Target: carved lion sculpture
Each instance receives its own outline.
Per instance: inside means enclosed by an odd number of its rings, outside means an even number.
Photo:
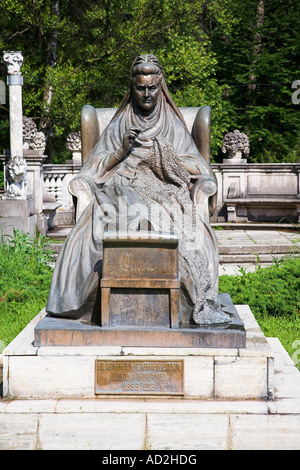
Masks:
[[[26,162],[22,156],[15,156],[10,158],[7,167],[7,183],[8,181],[7,193],[11,196],[26,196],[27,182],[26,177],[27,167]]]

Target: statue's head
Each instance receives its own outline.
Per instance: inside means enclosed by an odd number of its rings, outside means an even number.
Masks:
[[[163,96],[168,104],[172,109],[185,126],[186,125],[182,116],[179,110],[175,104],[167,88],[165,80],[162,66],[156,56],[152,54],[145,54],[136,57],[131,68],[131,84],[127,91],[121,104],[115,114],[113,119],[121,114],[129,103],[132,103],[132,98],[142,113],[148,115],[155,109],[160,97]]]
[[[148,114],[152,112],[156,106],[161,92],[163,76],[163,72],[161,64],[155,56],[151,54],[146,54],[137,57],[133,63],[131,70],[131,80],[133,97],[142,112]]]

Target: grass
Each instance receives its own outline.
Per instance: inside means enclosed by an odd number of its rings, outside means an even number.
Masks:
[[[279,261],[275,261],[271,267],[262,268],[258,266],[254,273],[247,273],[242,270],[240,276],[220,276],[219,285],[219,291],[229,293],[235,304],[248,304],[266,337],[278,337],[285,348],[299,368],[300,360],[300,259],[287,257]],[[2,348],[11,342],[18,334],[39,312],[46,305],[53,269],[53,255],[48,246],[47,238],[40,236],[34,238],[16,231],[13,237],[2,237],[0,247],[0,354]]]
[[[51,264],[53,260],[53,256],[48,247],[48,243],[46,238],[39,235],[37,238],[15,231],[13,236],[1,236],[0,251],[0,339],[2,347],[8,344],[39,312],[45,305],[47,298],[53,269]]]
[[[295,258],[287,257],[279,262],[274,262],[272,266],[264,268],[258,267],[255,272],[246,273],[245,271],[241,270],[241,276],[220,276],[219,287],[219,292],[226,292],[230,294],[234,304],[245,304],[249,305],[253,313],[265,336],[270,337],[277,337],[299,368],[300,362],[300,351],[298,359],[298,352],[300,345],[300,258]]]
[[[261,317],[257,319],[262,330],[266,337],[277,337],[280,341],[300,371],[300,318],[298,317],[289,319],[285,317]]]

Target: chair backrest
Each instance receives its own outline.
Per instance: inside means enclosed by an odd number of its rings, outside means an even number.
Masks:
[[[81,118],[82,144],[82,156],[83,164],[87,160],[94,146],[105,129],[110,122],[117,108],[95,108],[89,105],[85,105],[82,109]],[[181,107],[179,108],[184,119],[188,130],[191,134],[199,151],[208,163],[210,162],[210,119],[211,109],[208,105],[203,107]]]
[[[104,130],[108,125],[117,109],[118,108],[96,108],[97,115],[99,126],[99,130],[100,136]],[[195,118],[197,113],[200,108],[196,107],[180,107],[179,109],[185,121],[187,128],[191,134]]]

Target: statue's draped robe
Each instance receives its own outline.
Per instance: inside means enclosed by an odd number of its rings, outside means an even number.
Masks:
[[[214,236],[196,211],[189,194],[189,180],[191,176],[181,164],[185,160],[192,160],[199,169],[199,174],[211,174],[210,167],[200,154],[191,136],[163,93],[151,116],[146,117],[138,113],[131,101],[116,116],[106,128],[90,156],[77,177],[85,180],[94,190],[94,196],[69,234],[57,259],[46,309],[50,313],[58,316],[75,318],[91,312],[94,308],[95,302],[99,303],[99,281],[101,274],[103,247],[103,231],[108,229],[123,230],[138,230],[148,219],[153,230],[169,231],[171,226],[175,232],[182,230],[181,215],[190,216],[189,222],[185,217],[185,227],[189,240],[179,239],[179,261],[181,281],[181,309],[186,322],[192,317],[196,323],[206,322],[205,317],[210,309],[217,311],[219,307],[212,270],[216,248]],[[132,125],[143,128],[126,158],[112,169],[107,171],[108,160],[111,153],[121,148],[124,134]],[[195,245],[195,234],[190,231],[197,230],[200,236],[200,244]],[[157,212],[150,209],[159,206],[164,216],[156,217]],[[205,231],[209,231],[209,236],[201,237]],[[153,163],[147,166],[147,159]]]

